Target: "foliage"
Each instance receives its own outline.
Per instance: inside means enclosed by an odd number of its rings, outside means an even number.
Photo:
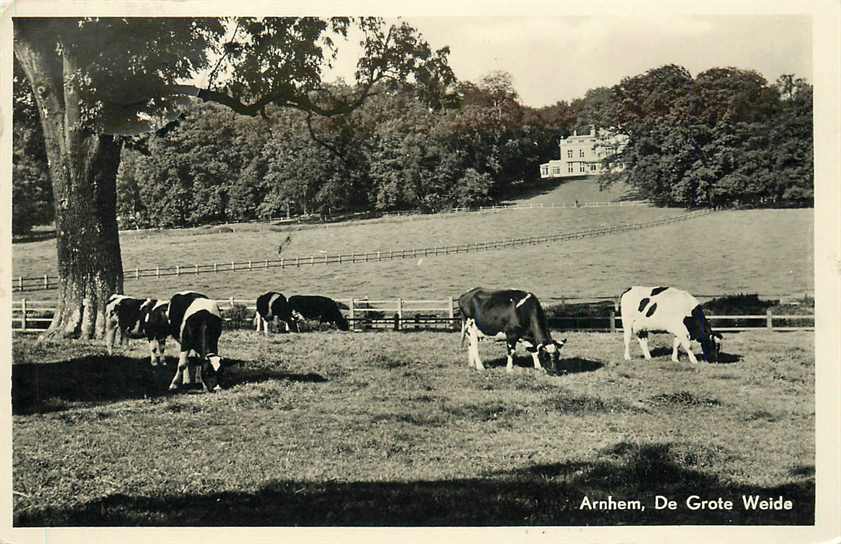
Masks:
[[[53,219],[51,186],[42,130],[34,97],[19,64],[15,61],[13,83],[13,130],[12,209],[12,234],[22,234],[27,232],[35,225],[49,223]]]
[[[607,107],[613,128],[627,135],[629,140],[619,159],[625,164],[625,171],[604,177],[604,185],[622,178],[657,205],[682,206],[765,206],[812,205],[813,191],[812,87],[802,79],[786,74],[771,86],[757,72],[732,68],[714,68],[701,73],[694,78],[681,66],[667,65],[623,80],[613,88],[613,104]]]

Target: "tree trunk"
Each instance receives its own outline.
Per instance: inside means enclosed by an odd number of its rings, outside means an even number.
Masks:
[[[30,36],[25,26],[16,25],[14,50],[33,88],[40,113],[54,194],[59,283],[56,314],[42,338],[61,337],[86,338],[102,337],[105,329],[105,307],[110,294],[123,292],[123,276],[116,213],[116,176],[120,158],[120,146],[112,136],[97,134],[85,127],[76,67],[67,54],[59,57],[54,42],[41,35]]]

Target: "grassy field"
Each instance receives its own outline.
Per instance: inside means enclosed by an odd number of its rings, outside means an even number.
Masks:
[[[247,331],[227,331],[219,345],[227,360],[222,393],[165,393],[175,359],[170,356],[168,369],[149,368],[142,342],[109,359],[99,343],[38,344],[27,338],[16,339],[13,369],[14,525],[398,525],[765,524],[812,524],[814,507],[814,362],[812,334],[755,332],[727,335],[727,364],[695,366],[668,361],[668,338],[652,337],[656,360],[623,362],[620,335],[569,333],[560,375],[545,375],[528,367],[531,358],[522,353],[513,374],[504,372],[504,348],[486,341],[480,348],[489,370],[469,370],[456,333],[315,333],[264,338]],[[691,494],[735,499],[733,511],[655,511],[653,495],[666,495],[680,502]],[[741,494],[781,495],[795,503],[792,511],[744,511]],[[592,511],[579,509],[582,499],[605,500],[641,499],[646,511]]]
[[[269,289],[287,293],[320,293],[336,297],[441,298],[455,296],[477,285],[526,288],[542,298],[617,295],[625,286],[643,283],[681,286],[699,294],[740,293],[794,294],[813,290],[813,211],[804,209],[727,211],[677,224],[597,238],[487,252],[364,264],[276,269],[126,281],[126,293],[164,298],[181,289],[196,289],[216,298],[253,298]],[[582,210],[511,211],[430,219],[380,221],[342,227],[296,231],[284,254],[306,254],[317,247],[332,252],[379,247],[421,247],[589,228],[594,226],[652,219],[683,213],[679,211],[648,208],[607,208]],[[125,270],[157,262],[180,263],[276,258],[277,243],[287,234],[257,231],[187,236],[169,233],[123,238]],[[47,256],[48,242],[14,245],[15,273],[33,273],[53,264]],[[54,292],[28,294],[29,299],[50,300]]]

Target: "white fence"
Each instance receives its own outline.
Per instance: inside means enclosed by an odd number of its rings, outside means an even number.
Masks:
[[[346,307],[345,314],[353,330],[387,327],[396,330],[439,328],[456,329],[459,325],[454,297],[433,300],[389,299],[335,299]],[[769,309],[764,315],[707,315],[716,331],[762,330],[786,331],[799,330],[814,330],[814,314],[773,314]],[[44,330],[51,321],[55,306],[55,301],[36,301],[21,299],[12,302],[12,330],[18,332],[39,332]],[[617,315],[614,309],[610,309],[608,315],[596,316],[550,316],[550,326],[564,330],[579,330],[613,332],[621,331],[621,316]],[[246,321],[251,321],[256,310],[255,301],[232,298],[216,300],[227,321],[231,321],[230,312],[244,309],[247,313]],[[735,326],[723,326],[734,321],[744,322]],[[752,321],[749,326],[743,321]]]
[[[343,265],[455,254],[470,253],[535,245],[549,242],[566,241],[591,238],[667,225],[685,221],[711,214],[713,210],[705,209],[640,223],[621,224],[578,231],[520,238],[484,241],[444,246],[391,249],[335,255],[305,255],[257,260],[185,264],[170,266],[156,266],[152,268],[137,268],[124,270],[124,281],[150,277],[159,278],[164,277],[226,272],[238,272],[243,273],[272,268],[296,268],[319,265]],[[19,277],[13,281],[12,290],[18,292],[57,289],[59,276],[45,274],[41,276]]]

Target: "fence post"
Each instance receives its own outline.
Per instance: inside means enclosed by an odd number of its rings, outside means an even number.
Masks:
[[[23,280],[22,276],[19,276],[18,281],[18,291],[21,292],[23,291]]]
[[[217,263],[213,263],[213,272],[216,273],[218,272],[218,268]]]
[[[252,262],[250,259],[248,262],[248,270],[252,270],[253,269]]]
[[[355,324],[354,317],[355,319],[354,310],[354,300],[355,299],[351,298],[349,306],[349,317],[350,325],[352,329],[356,329]]]
[[[268,268],[269,268],[269,260],[267,259],[265,259],[265,266],[263,267]]]
[[[234,299],[232,295],[230,298],[229,296],[229,303],[232,310],[234,307]]]
[[[194,264],[194,266],[195,274],[198,275],[199,273],[199,266],[198,264]]]
[[[47,274],[44,274],[44,283],[45,289],[48,289],[49,287],[49,279]]]
[[[135,279],[139,279],[140,277],[139,270],[140,269],[136,267],[135,270]]]
[[[450,296],[449,299],[449,307],[448,311],[450,322],[450,326],[455,329],[454,314],[454,301],[452,296]]]
[[[400,330],[401,326],[401,322],[403,317],[402,312],[403,314],[403,299],[399,297],[398,301],[397,316],[397,320],[395,324],[395,330]]]
[[[766,309],[766,324],[768,329],[773,329],[773,317],[770,309]]]
[[[26,300],[24,297],[21,301],[21,308],[22,314],[21,321],[22,329],[24,332],[27,328],[27,324],[26,317],[27,311]]]
[[[180,276],[180,265],[176,265],[176,276]]]
[[[609,309],[609,328],[611,333],[616,333],[615,312],[613,309]]]
[[[155,273],[157,279],[158,278],[160,277],[160,266],[158,265],[157,264],[156,269]]]

